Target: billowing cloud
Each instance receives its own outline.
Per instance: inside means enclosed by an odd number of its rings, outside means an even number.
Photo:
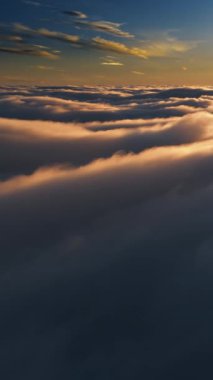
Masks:
[[[212,297],[213,279],[212,272],[213,176],[213,88],[80,87],[76,86],[48,87],[1,86],[0,107],[0,236],[1,251],[0,260],[1,335],[0,350],[2,361],[1,369],[7,378],[42,379],[72,378],[81,380],[93,376],[101,380],[126,378],[142,379],[178,379],[182,376],[202,378],[203,365],[206,361],[206,352],[211,352],[213,335],[212,320],[213,301]]]
[[[148,119],[152,118],[181,116],[203,110],[210,109],[212,105],[211,95],[213,92],[211,89],[182,88],[171,88],[147,89],[142,87],[134,88],[129,87],[120,89],[103,87],[98,88],[90,87],[65,86],[65,87],[39,87],[16,93],[6,90],[6,93],[2,90],[2,95],[0,99],[0,116],[5,117],[11,117],[21,119],[31,119],[38,118],[42,120],[63,121],[69,122],[74,121],[105,121],[129,119]]]
[[[26,121],[20,120],[0,119],[0,134],[1,138],[0,147],[0,171],[6,176],[14,175],[15,170],[17,174],[32,172],[42,166],[47,166],[55,164],[68,164],[76,167],[86,164],[99,158],[105,158],[110,157],[118,152],[133,153],[138,153],[149,148],[159,146],[165,146],[182,145],[194,142],[206,140],[212,138],[212,134],[210,126],[213,122],[213,118],[206,113],[198,113],[191,116],[186,116],[179,121],[179,118],[172,120],[164,119],[160,121],[154,120],[154,126],[142,119],[134,121],[123,120],[118,122],[110,123],[72,123],[64,125],[63,123],[44,122]],[[83,151],[80,150],[83,145]]]

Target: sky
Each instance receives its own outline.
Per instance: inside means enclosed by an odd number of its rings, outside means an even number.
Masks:
[[[50,1],[10,0],[1,4],[0,9],[0,63],[1,81],[5,83],[73,84],[80,85],[84,84],[91,85],[101,84],[112,85],[134,84],[149,85],[213,85],[212,64],[213,55],[212,50],[212,20],[213,6],[212,1],[208,0],[201,1],[197,0],[161,0],[140,1],[136,0],[112,1],[96,0],[88,2],[82,0],[64,1]]]

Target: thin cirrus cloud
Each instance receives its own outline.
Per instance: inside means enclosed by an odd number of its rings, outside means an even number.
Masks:
[[[121,43],[104,39],[99,37],[92,38],[91,40],[82,40],[79,36],[75,35],[71,35],[60,32],[52,31],[44,28],[38,29],[33,29],[27,26],[20,24],[14,24],[14,28],[16,31],[25,35],[37,36],[41,37],[46,38],[57,40],[79,46],[84,47],[107,51],[116,53],[121,54],[136,56],[140,58],[147,58],[146,51],[140,48],[136,47],[131,47]]]
[[[72,10],[60,10],[57,6],[45,4],[35,1],[25,0],[24,4],[39,8],[44,6],[46,10],[51,9],[50,14],[54,14],[55,20],[51,20],[64,24],[64,20],[57,19],[57,15],[65,14],[68,18],[72,28],[76,27],[78,32],[72,34],[65,31],[55,30],[48,27],[33,27],[18,23],[12,25],[6,24],[2,30],[0,38],[1,42],[0,52],[21,55],[32,55],[48,59],[54,59],[58,57],[57,50],[49,49],[34,49],[33,42],[37,45],[37,39],[50,39],[57,42],[63,42],[68,44],[72,47],[81,48],[86,54],[89,50],[104,51],[110,54],[111,53],[144,59],[171,57],[175,58],[186,53],[191,50],[197,48],[199,41],[182,40],[168,35],[168,33],[161,33],[161,37],[155,35],[155,38],[148,36],[142,41],[132,33],[123,29],[124,23],[107,21],[103,19],[90,19],[88,15],[80,10],[70,9]],[[105,60],[101,63],[102,67],[120,67],[124,65],[118,58],[114,60]],[[129,69],[129,73],[139,75],[140,70]],[[115,38],[110,38],[101,37],[102,34],[109,34]],[[84,29],[89,30],[86,37],[83,31]],[[127,40],[119,42],[118,37]],[[76,53],[76,60],[78,57],[78,53]],[[29,39],[33,41],[29,43]],[[94,36],[94,33],[99,34]]]
[[[121,43],[114,41],[108,40],[100,37],[96,37],[91,40],[91,46],[92,46],[97,49],[104,50],[111,52],[127,55],[134,56],[145,59],[147,59],[147,51],[138,47],[134,47],[128,46],[123,43]]]
[[[75,25],[80,28],[83,28],[105,33],[113,35],[117,37],[128,38],[132,38],[135,36],[134,35],[129,33],[129,32],[124,31],[120,28],[122,24],[118,23],[111,22],[105,21],[86,21],[82,20],[84,21],[79,21],[75,22]]]
[[[199,41],[195,41],[179,40],[174,37],[172,38],[168,36],[163,39],[150,41],[144,41],[142,42],[145,50],[146,50],[148,58],[149,57],[164,57],[169,56],[175,54],[181,54],[186,52],[197,47],[199,43]]]
[[[125,65],[121,62],[115,59],[116,58],[111,56],[107,56],[102,58],[103,62],[102,60],[101,65],[108,66],[115,66],[120,67]]]
[[[74,43],[74,44],[78,42],[80,38],[79,36],[67,34],[65,33],[53,31],[51,31],[45,28],[33,29],[29,27],[22,24],[18,24],[18,23],[14,25],[15,30],[20,33],[28,34],[36,36],[38,36],[51,39],[58,40],[63,42]]]
[[[113,52],[126,55],[134,56],[145,59],[163,57],[167,57],[172,56],[175,54],[181,54],[186,52],[196,47],[198,42],[192,41],[182,41],[174,39],[171,41],[156,41],[158,42],[153,41],[145,43],[143,41],[140,46],[129,46],[123,43],[118,43],[120,42],[108,40],[100,37],[96,37],[92,38],[91,42],[93,46],[99,49]]]
[[[88,16],[84,13],[79,11],[73,10],[69,10],[71,11],[63,11],[62,13],[69,16],[80,19],[86,19]]]
[[[80,29],[88,29],[93,31],[97,31],[103,33],[114,35],[116,37],[120,37],[129,39],[130,38],[136,37],[132,34],[128,32],[121,29],[122,24],[120,23],[113,22],[101,20],[94,20],[96,21],[88,20],[84,20],[88,18],[88,16],[87,15],[79,11],[74,11],[70,10],[72,11],[63,11],[62,13],[69,16],[79,19],[75,21],[75,26]]]
[[[132,71],[133,74],[138,75],[143,75],[146,73],[139,71]]]
[[[23,38],[21,36],[9,34],[8,35],[4,34],[0,34],[0,41],[7,41],[12,42],[19,43],[23,41]]]
[[[18,38],[36,37],[52,39],[58,41],[69,43],[75,46],[99,50],[104,50],[110,52],[138,57],[144,59],[156,57],[165,57],[172,56],[175,54],[182,54],[197,47],[198,43],[197,41],[184,41],[166,36],[161,40],[153,40],[141,41],[139,46],[129,45],[119,42],[99,37],[94,37],[90,39],[82,39],[80,35],[74,35],[58,31],[50,30],[46,28],[42,28],[34,29],[28,26],[16,22],[13,27],[13,32],[18,33]],[[127,34],[119,29],[120,24],[105,22],[102,23],[86,21],[79,21],[77,22],[87,25],[91,24],[91,28],[95,30],[99,29],[103,31],[107,31],[112,34],[122,36],[127,38],[132,36]]]
[[[120,62],[116,61],[105,61],[101,63],[101,65],[108,66],[123,66],[124,64]]]
[[[46,50],[37,48],[34,46],[21,46],[17,47],[5,46],[0,46],[0,52],[3,53],[15,54],[20,55],[24,55],[35,56],[48,59],[55,60],[53,59],[58,59],[59,55],[54,52],[53,52]]]
[[[104,50],[104,51],[123,55],[127,55],[145,59],[156,57],[156,58],[173,56],[177,54],[182,54],[196,47],[198,42],[194,41],[183,41],[173,38],[166,37],[164,40],[143,41],[137,46],[127,44],[120,42],[99,37],[99,36],[88,39],[82,39],[80,35],[75,35],[53,30],[50,30],[46,28],[41,28],[35,29],[20,23],[15,23],[10,30],[8,26],[4,27],[8,34],[3,33],[0,37],[1,41],[7,41],[14,44],[13,46],[6,46],[2,45],[1,52],[8,52],[20,54],[29,54],[29,49],[20,46],[19,44],[24,44],[24,40],[36,38],[49,39],[67,43],[74,47],[79,47],[83,49]],[[111,30],[113,35],[117,33],[121,35],[123,33],[119,28],[119,24],[107,23],[103,25],[103,29]],[[47,53],[34,51],[34,49],[30,49],[30,54],[48,58],[52,58],[56,55],[54,51]],[[106,61],[106,66],[112,66],[114,64]]]

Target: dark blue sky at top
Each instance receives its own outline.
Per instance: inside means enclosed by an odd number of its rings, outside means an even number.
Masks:
[[[47,79],[54,80],[54,70],[57,69],[57,78],[64,76],[61,81],[93,81],[98,82],[106,79],[114,83],[123,83],[125,77],[128,83],[138,82],[138,74],[143,82],[150,83],[186,83],[191,84],[197,82],[199,76],[199,83],[212,83],[212,68],[213,0],[207,0],[107,0],[9,0],[0,3],[0,21],[2,37],[0,43],[1,62],[0,63],[2,76],[11,78],[15,76],[19,81],[22,76],[38,81]],[[82,12],[86,17],[82,19],[76,16],[65,14],[66,10]],[[67,37],[74,36],[79,43],[68,43],[60,33],[65,33]],[[18,42],[7,38],[7,34],[21,36],[22,42]],[[38,29],[46,29],[47,33],[56,32],[56,37],[44,36]],[[54,54],[54,62],[48,63],[52,58],[47,56],[48,52]],[[145,59],[143,53],[135,53],[134,48],[141,50],[145,49]],[[51,70],[42,73],[44,64]],[[25,27],[25,31],[19,29],[15,22]],[[93,25],[101,22],[102,29]],[[109,31],[110,27],[114,27],[115,31]],[[103,56],[109,60],[103,62]],[[118,60],[110,63],[109,59]],[[108,26],[108,30],[103,28]]]
[[[1,21],[8,22],[24,22],[22,23],[38,26],[42,26],[43,23],[42,18],[50,17],[48,21],[45,25],[52,29],[56,29],[57,25],[54,21],[54,14],[61,10],[70,10],[74,9],[84,12],[93,19],[101,19],[109,21],[125,23],[130,31],[143,32],[143,30],[158,30],[179,29],[185,38],[190,38],[204,35],[213,29],[212,24],[213,4],[212,0],[206,0],[202,1],[198,0],[160,0],[151,0],[147,1],[135,0],[94,0],[89,2],[83,1],[71,1],[63,0],[42,1],[42,5],[48,5],[55,6],[56,10],[46,7],[38,7],[25,3],[20,0],[9,0],[1,4]],[[72,29],[72,25],[65,25],[57,27],[65,30]]]

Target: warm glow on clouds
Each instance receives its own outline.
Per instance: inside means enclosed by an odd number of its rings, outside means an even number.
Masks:
[[[7,0],[0,5],[0,281],[0,371],[2,380],[212,380],[213,316],[213,209],[213,127],[212,24],[213,0],[144,0],[92,1],[72,0]]]

